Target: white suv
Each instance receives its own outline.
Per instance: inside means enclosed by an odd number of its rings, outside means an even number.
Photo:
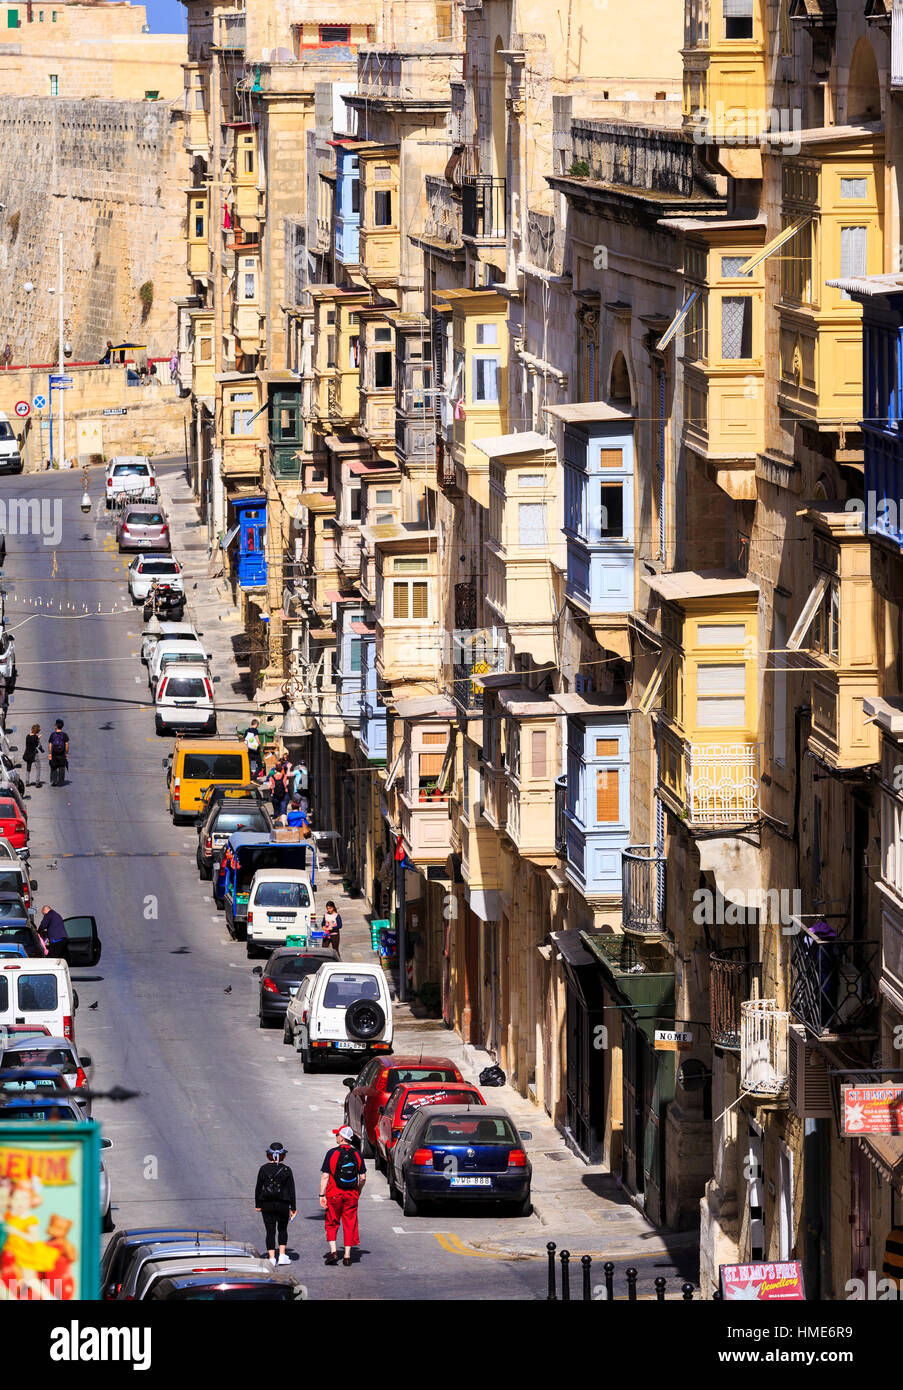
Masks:
[[[147,456],[125,456],[113,456],[107,466],[105,490],[105,506],[109,510],[117,498],[128,495],[142,501],[157,501],[158,497],[154,468]]]
[[[211,675],[206,665],[178,663],[165,669],[158,684],[155,695],[155,727],[157,734],[186,731],[195,734],[214,734],[216,730],[216,718]]]
[[[300,1052],[305,1073],[314,1072],[321,1061],[338,1056],[391,1053],[393,1030],[391,1000],[385,975],[379,967],[338,963],[323,964],[316,973],[305,978],[297,994],[289,1001],[284,1028],[284,1042],[294,1042],[296,1050]]]

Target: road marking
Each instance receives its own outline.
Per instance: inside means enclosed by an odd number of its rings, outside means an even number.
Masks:
[[[481,1251],[470,1248],[454,1233],[433,1233],[437,1241],[443,1249],[450,1253],[475,1257],[509,1260],[513,1260],[525,1258],[538,1258],[535,1256],[526,1256],[518,1252],[503,1253],[499,1252]]]
[[[238,963],[234,962],[230,962],[230,968],[239,968]]]
[[[286,1058],[277,1055],[276,1061],[279,1063],[285,1064],[287,1060]]]
[[[310,1104],[308,1108],[312,1111],[318,1111],[319,1109],[318,1105]]]
[[[141,677],[137,675],[134,677],[134,681],[137,685],[141,683]]]

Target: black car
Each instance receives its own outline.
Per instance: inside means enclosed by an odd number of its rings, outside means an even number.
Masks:
[[[219,859],[230,835],[237,832],[266,833],[273,829],[273,819],[267,806],[257,798],[240,799],[230,798],[215,801],[198,829],[198,845],[196,857],[200,877],[207,880],[211,879],[214,860]]]
[[[268,810],[272,810],[272,799],[265,785],[256,781],[245,784],[219,785],[213,784],[202,790],[202,802],[201,809],[195,819],[199,828],[205,822],[214,805],[223,801],[244,800],[262,802]]]
[[[0,926],[7,925],[31,925],[31,916],[23,898],[18,892],[6,890],[8,891],[0,891]]]
[[[312,948],[278,947],[271,954],[265,966],[256,966],[252,973],[260,978],[259,1003],[259,1027],[266,1027],[284,1020],[289,1001],[307,975],[315,973],[323,963],[339,961],[338,953],[330,947]]]

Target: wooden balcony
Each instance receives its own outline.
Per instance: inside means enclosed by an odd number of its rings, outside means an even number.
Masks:
[[[447,797],[411,801],[402,791],[397,798],[401,824],[400,828],[406,854],[415,864],[444,864],[451,851],[451,822],[449,814],[449,802]]]

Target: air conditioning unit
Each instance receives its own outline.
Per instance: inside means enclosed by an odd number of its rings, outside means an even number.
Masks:
[[[788,1034],[788,1090],[790,1109],[800,1118],[832,1118],[834,1114],[831,1091],[831,1080],[824,1055],[818,1049],[807,1046],[805,1030],[802,1026],[791,1023]]]

